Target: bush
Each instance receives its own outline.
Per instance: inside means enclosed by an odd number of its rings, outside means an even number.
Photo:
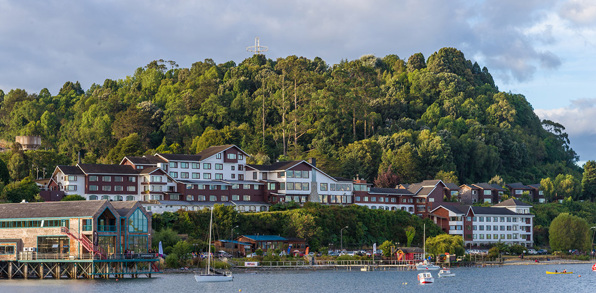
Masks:
[[[180,267],[178,257],[175,253],[174,253],[167,255],[167,256],[165,260],[166,266],[170,268],[176,268]]]

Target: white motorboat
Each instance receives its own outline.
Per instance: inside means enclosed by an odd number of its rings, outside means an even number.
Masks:
[[[420,284],[424,284],[433,283],[434,281],[434,279],[431,273],[429,272],[418,273],[418,280]]]
[[[231,272],[220,273],[211,268],[211,235],[212,231],[213,213],[213,208],[211,208],[211,212],[209,230],[208,251],[207,268],[205,272],[200,274],[195,274],[195,280],[200,283],[205,282],[223,282],[232,281],[233,277]]]
[[[440,278],[447,277],[454,277],[455,275],[456,274],[452,272],[448,269],[447,269],[443,268],[445,269],[440,270],[438,274],[439,279]]]
[[[416,264],[416,269],[419,270],[423,271],[430,270],[438,270],[442,268],[440,266],[429,263],[425,260],[424,262]]]

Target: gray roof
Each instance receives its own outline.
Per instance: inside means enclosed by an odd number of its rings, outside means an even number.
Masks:
[[[499,185],[495,183],[491,184],[491,185],[495,190],[502,191],[507,191],[504,188]]]
[[[397,195],[413,195],[411,192],[406,189],[386,188],[381,188],[371,187],[370,190],[370,194],[378,194]]]
[[[166,161],[159,157],[155,156],[146,156],[140,157],[128,156],[123,159],[127,159],[131,162],[136,165],[155,165],[158,163],[166,163],[164,162]]]
[[[531,207],[531,205],[525,203],[519,200],[511,198],[500,203],[494,205],[494,207],[515,207],[513,206],[522,207]]]
[[[495,189],[494,188],[491,184],[487,183],[476,183],[472,185],[476,185],[474,186],[484,189],[491,190]]]
[[[471,206],[472,210],[475,215],[480,214],[501,215],[520,215],[508,209],[491,207]]]
[[[70,217],[74,218],[81,217],[92,217],[103,210],[103,207],[107,204],[107,200],[91,200],[89,201],[66,201],[50,202],[28,203],[22,203],[0,204],[0,219],[36,218],[47,218]]]
[[[136,201],[114,201],[110,202],[119,214],[121,216],[126,216],[135,206],[138,202]]]
[[[451,190],[459,190],[460,188],[460,187],[453,183],[445,183],[446,187]]]
[[[282,162],[276,162],[272,164],[268,165],[258,165],[250,164],[246,165],[248,166],[261,171],[271,171],[282,170],[286,170],[304,161],[284,161]]]
[[[213,146],[205,149],[195,155],[187,154],[169,154],[159,153],[155,156],[159,156],[169,161],[200,161],[208,158],[220,152],[225,151],[233,147],[238,149],[239,151],[248,156],[247,154],[235,145],[222,145],[218,146]]]
[[[138,175],[139,172],[136,169],[129,165],[104,164],[80,164],[76,165],[86,174],[119,174]]]
[[[513,189],[523,189],[527,190],[531,189],[531,188],[519,182],[514,183],[506,184],[507,187]]]
[[[470,206],[471,205],[464,205],[456,203],[442,203],[441,205],[434,209],[433,210],[433,211],[440,207],[442,207],[455,213],[462,214],[466,214]]]
[[[61,170],[65,175],[82,175],[84,174],[79,167],[75,166],[59,165],[56,167]]]

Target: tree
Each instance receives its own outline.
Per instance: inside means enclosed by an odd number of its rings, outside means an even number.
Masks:
[[[543,191],[546,200],[549,201],[553,201],[555,198],[556,192],[554,184],[551,179],[552,178],[545,178],[540,181],[540,190]]]
[[[35,183],[30,177],[26,177],[26,178],[19,182],[14,182],[9,184],[3,189],[1,194],[0,199],[10,202],[16,203],[20,202],[24,200],[28,202],[33,202],[39,200],[39,189]]]
[[[399,175],[394,173],[391,168],[391,164],[385,172],[379,173],[374,182],[375,186],[383,188],[395,188],[400,182],[401,181]]]
[[[584,164],[584,171],[582,181],[581,183],[582,187],[582,198],[588,200],[594,201],[596,198],[596,161],[590,160]]]
[[[557,196],[557,199],[562,199],[571,198],[575,200],[579,199],[581,191],[581,185],[579,180],[570,174],[559,174],[555,179],[554,184]]]
[[[9,171],[4,161],[0,159],[0,182],[1,182],[5,185],[9,183],[10,177]]]
[[[428,253],[435,256],[447,253],[455,255],[463,255],[465,251],[463,247],[463,238],[460,236],[451,235],[447,234],[442,234],[435,237],[429,237],[426,241],[426,248]]]
[[[584,219],[571,215],[568,213],[561,213],[551,223],[549,230],[549,242],[551,249],[561,251],[566,251],[574,249],[577,249],[581,251],[588,251],[591,246],[588,223]]]
[[[407,247],[410,247],[413,240],[415,236],[416,232],[415,228],[411,226],[408,226],[405,230],[407,241]]]
[[[453,183],[457,185],[459,185],[459,181],[455,171],[450,171],[448,172],[441,170],[435,175],[435,179],[440,180],[441,180],[445,183]]]
[[[73,195],[69,195],[63,198],[61,201],[74,201],[85,200],[87,199],[77,194],[71,194]]]
[[[382,250],[384,258],[385,257],[390,257],[395,247],[392,241],[386,240],[377,248],[381,250]]]

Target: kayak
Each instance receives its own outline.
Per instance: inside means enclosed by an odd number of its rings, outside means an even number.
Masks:
[[[554,272],[546,271],[546,274],[573,274],[573,272]]]

